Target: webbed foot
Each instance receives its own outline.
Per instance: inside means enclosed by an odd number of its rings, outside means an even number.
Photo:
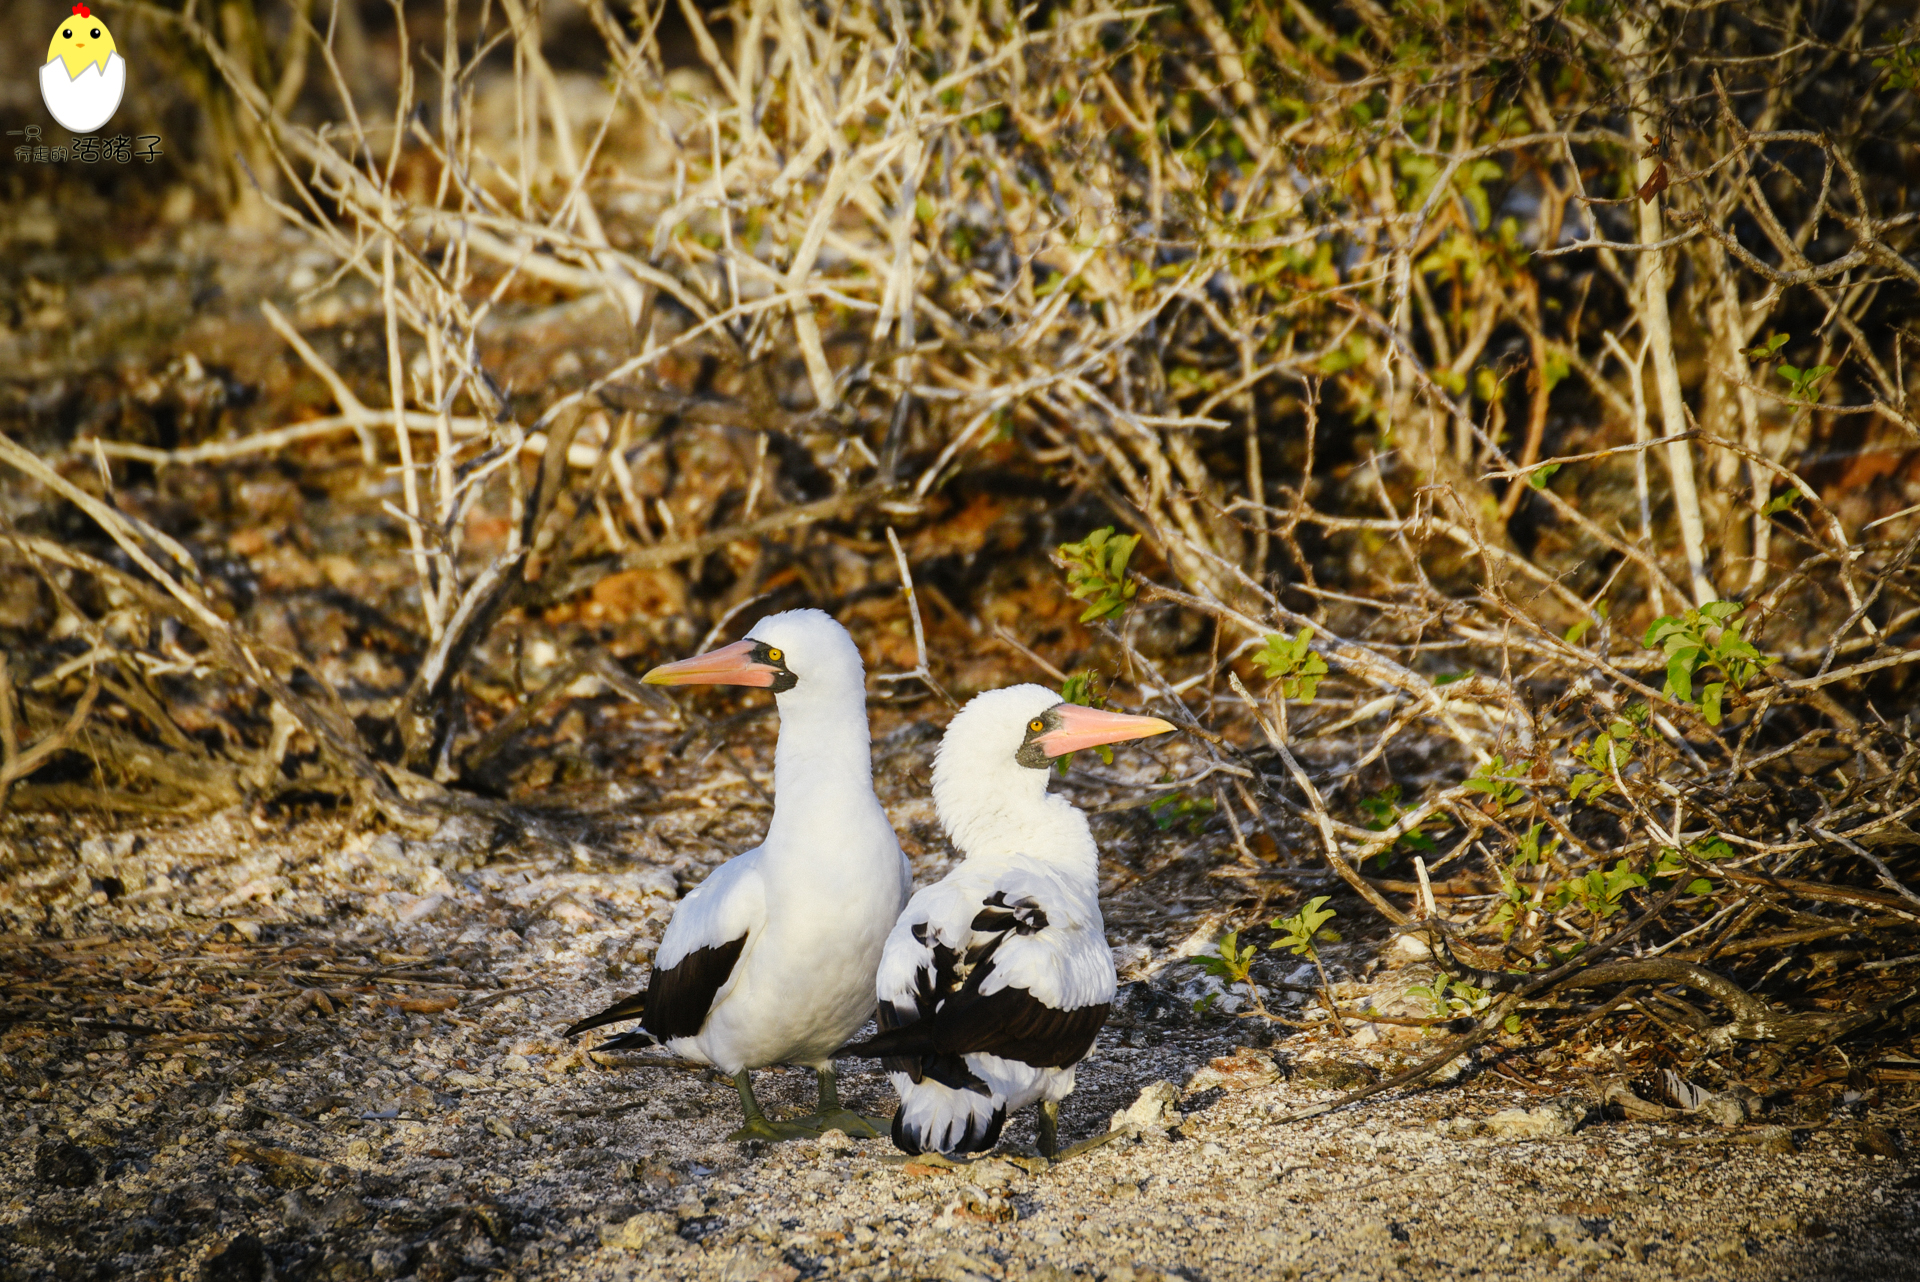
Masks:
[[[1057,1166],[1098,1148],[1126,1134],[1126,1131],[1108,1131],[1073,1145],[1051,1158],[1051,1165]]]
[[[819,1129],[809,1125],[810,1119],[799,1119],[789,1122],[773,1122],[762,1116],[748,1119],[745,1124],[727,1137],[729,1142],[744,1142],[756,1140],[771,1142],[781,1142],[805,1139],[817,1139],[820,1133]]]
[[[834,1108],[794,1121],[812,1128],[816,1134],[831,1129],[838,1129],[852,1138],[878,1138],[888,1133],[891,1123],[889,1119],[866,1117],[846,1108]]]

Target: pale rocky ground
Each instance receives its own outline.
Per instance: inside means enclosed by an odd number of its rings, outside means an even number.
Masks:
[[[884,1140],[736,1146],[737,1102],[728,1084],[559,1041],[564,1024],[635,988],[676,897],[765,822],[718,760],[686,767],[689,785],[648,798],[601,797],[594,815],[449,820],[431,837],[353,830],[342,817],[289,822],[239,811],[113,837],[52,816],[10,819],[0,860],[6,1026],[1,1032],[0,1279],[704,1278],[1187,1279],[1274,1278],[1889,1278],[1919,1276],[1920,1186],[1899,1155],[1863,1152],[1863,1136],[1905,1144],[1899,1102],[1780,1107],[1736,1128],[1609,1121],[1595,1097],[1615,1046],[1544,1070],[1489,1047],[1457,1081],[1297,1123],[1275,1120],[1420,1051],[1415,1031],[1353,1045],[1189,1008],[1207,986],[1174,957],[1214,931],[1176,867],[1110,898],[1128,988],[1065,1110],[1068,1143],[1101,1134],[1126,1109],[1125,1136],[1048,1171],[1032,1161],[1031,1119],[1010,1124],[1000,1155],[957,1168],[907,1162]],[[914,775],[925,766],[926,734],[906,734],[890,807],[923,881],[948,859]],[[1379,942],[1354,938],[1329,953],[1345,998],[1402,1002],[1421,969],[1378,962]],[[812,1074],[775,1068],[758,1075],[762,1100],[777,1117],[812,1104]],[[1134,814],[1097,821],[1110,847],[1176,842]],[[854,1068],[843,1087],[856,1109],[889,1113],[892,1095],[877,1072]]]

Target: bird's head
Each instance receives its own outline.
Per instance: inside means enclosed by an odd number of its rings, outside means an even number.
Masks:
[[[641,680],[653,685],[733,685],[769,689],[777,696],[848,698],[864,701],[864,669],[858,649],[844,627],[824,612],[810,608],[771,615],[759,621],[741,641],[683,660],[654,667]]]
[[[1032,683],[982,693],[970,701],[950,722],[937,754],[932,777],[936,802],[951,830],[973,811],[999,807],[1003,801],[1045,794],[1047,768],[1054,760],[1072,752],[1166,733],[1177,728],[1161,718],[1111,712],[1066,702],[1054,691]]]
[[[76,3],[66,20],[61,23],[49,46],[48,62],[58,59],[63,62],[70,78],[76,78],[87,65],[96,64],[105,72],[108,60],[116,50],[114,39],[104,23],[83,3]]]

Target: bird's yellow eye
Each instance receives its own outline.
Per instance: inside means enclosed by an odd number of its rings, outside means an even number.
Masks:
[[[767,651],[767,656],[770,662],[778,663],[783,661],[783,653],[780,649],[774,648]]]
[[[1029,730],[1033,733],[1040,733],[1046,728],[1043,719],[1036,718],[1029,722]]]

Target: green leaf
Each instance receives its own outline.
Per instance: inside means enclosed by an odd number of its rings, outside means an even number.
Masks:
[[[1703,686],[1700,706],[1704,718],[1710,725],[1718,726],[1722,719],[1722,698],[1724,690],[1724,683],[1715,682]]]
[[[1521,1031],[1522,1023],[1519,1014],[1509,1014],[1503,1022],[1503,1027],[1508,1034],[1517,1034]]]
[[[1543,380],[1545,391],[1551,393],[1557,384],[1570,374],[1571,368],[1566,356],[1560,350],[1549,350],[1543,369]]]
[[[1762,514],[1766,516],[1772,516],[1792,509],[1802,496],[1796,491],[1788,491],[1770,499],[1762,509]]]
[[[1128,576],[1127,565],[1140,539],[1139,535],[1116,535],[1111,525],[1094,532],[1080,542],[1063,543],[1056,548],[1056,560],[1064,569],[1070,594],[1074,598],[1091,602],[1079,619],[1083,623],[1113,616],[1121,612],[1136,594],[1137,586]]]
[[[1520,779],[1504,774],[1510,768],[1503,756],[1495,754],[1461,785],[1467,789],[1487,794],[1493,804],[1493,812],[1497,813],[1522,801],[1525,795]]]
[[[1319,680],[1329,672],[1325,659],[1310,649],[1312,628],[1302,627],[1296,636],[1289,638],[1284,633],[1267,635],[1261,648],[1253,654],[1254,661],[1259,664],[1266,679],[1282,681],[1282,697],[1310,704],[1315,697]]]
[[[1269,923],[1270,928],[1282,932],[1282,937],[1269,946],[1271,950],[1288,950],[1298,957],[1315,953],[1315,937],[1333,942],[1340,938],[1335,932],[1324,929],[1326,923],[1336,916],[1336,911],[1322,907],[1328,902],[1329,896],[1319,896],[1312,899],[1296,913],[1286,918],[1277,918]]]
[[[1096,708],[1104,707],[1105,701],[1098,691],[1098,675],[1092,669],[1085,669],[1067,677],[1062,687],[1061,696],[1064,701],[1081,706]]]
[[[1528,483],[1534,490],[1543,490],[1551,476],[1563,466],[1558,463],[1541,466],[1528,475]]]
[[[1712,882],[1705,878],[1696,878],[1685,887],[1689,895],[1703,895],[1710,894],[1712,890]]]
[[[1206,820],[1215,808],[1214,802],[1204,798],[1192,798],[1183,793],[1173,793],[1153,801],[1147,808],[1160,831],[1167,831],[1182,823],[1191,835],[1198,836],[1204,828]]]
[[[1590,617],[1578,621],[1566,630],[1563,638],[1569,645],[1577,645],[1583,638],[1593,625],[1594,619]]]

